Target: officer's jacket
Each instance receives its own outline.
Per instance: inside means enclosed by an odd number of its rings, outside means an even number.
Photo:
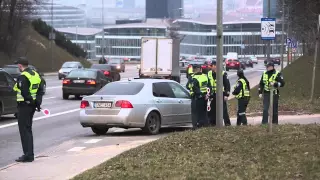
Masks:
[[[24,75],[20,75],[17,79],[17,84],[16,84],[18,89],[20,89],[22,97],[24,98],[24,102],[25,101],[33,102],[34,98],[31,96],[30,89],[30,82],[28,78]],[[42,98],[44,86],[43,88],[43,82],[42,79],[38,89],[37,94],[37,100],[40,96]],[[29,68],[26,68],[24,71],[29,73],[31,75],[35,75],[35,72]]]
[[[278,71],[274,69],[275,70],[270,71],[266,71],[262,74],[261,79],[259,85],[259,94],[266,93],[270,93],[270,83],[273,82],[274,84],[274,88],[276,88],[277,89],[275,93],[278,94],[279,92],[278,88],[280,87],[284,87],[285,83],[284,79],[281,73],[281,72]]]
[[[249,97],[250,95],[250,85],[242,78],[239,78],[234,88],[234,91],[231,93],[236,96],[237,99],[244,97]]]
[[[189,91],[190,89],[190,94],[192,95],[194,94],[198,96],[198,95],[202,94],[206,94],[206,90],[207,88],[211,88],[211,87],[208,80],[207,76],[201,72],[197,73],[196,72],[193,76],[192,74],[192,78],[189,78],[186,86]],[[206,78],[206,81],[204,82],[202,82],[202,87],[200,87],[200,83],[197,78],[194,77],[196,76],[200,76],[198,75],[202,76],[201,75]]]
[[[230,89],[231,89],[230,85],[230,81],[229,81],[227,73],[224,70],[223,72],[223,84],[224,88],[223,88],[224,90],[223,95],[225,96],[229,96],[230,94]],[[211,71],[208,71],[208,74],[209,84],[212,86],[213,83],[214,85],[215,86],[216,86],[216,72],[215,72],[211,70]],[[210,82],[212,81],[209,74],[211,73],[212,72],[212,78],[213,78],[215,82]],[[214,87],[212,87],[212,88],[216,88]]]

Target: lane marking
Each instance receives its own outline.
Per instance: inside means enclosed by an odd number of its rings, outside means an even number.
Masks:
[[[102,140],[103,139],[92,139],[90,140],[85,142],[85,144],[93,144],[98,142]]]
[[[57,89],[58,88],[62,88],[62,86],[53,86],[51,87],[46,87],[46,90]]]
[[[46,98],[42,98],[45,100],[50,99],[54,99],[58,97],[48,97]]]
[[[69,148],[68,152],[77,152],[82,150],[86,148],[87,147],[75,147],[70,149]]]
[[[75,112],[80,111],[80,108],[76,108],[78,109],[74,109],[70,110],[57,113],[53,114],[52,114],[49,116],[44,116],[38,117],[33,119],[33,121],[36,121],[44,119],[58,116],[66,114]],[[17,122],[13,122],[15,123],[11,123],[3,125],[0,126],[0,129],[8,127],[14,126],[18,124]]]

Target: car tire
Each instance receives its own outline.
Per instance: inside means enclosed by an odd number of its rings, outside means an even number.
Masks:
[[[14,113],[14,116],[17,120],[18,117],[18,113]]]
[[[63,78],[59,76],[58,79],[61,80]]]
[[[65,100],[69,99],[69,94],[67,94],[63,93],[63,99]]]
[[[161,126],[161,122],[160,117],[156,112],[153,111],[149,113],[146,119],[145,126],[142,130],[146,133],[151,135],[155,135],[158,134]]]
[[[121,77],[119,73],[118,73],[114,75],[114,81],[120,81],[121,79]]]
[[[91,128],[94,134],[95,133],[97,135],[104,135],[108,132],[109,128],[105,127],[98,126],[96,127],[91,127]]]
[[[77,100],[81,100],[81,96],[79,95],[75,95],[75,97]]]
[[[226,71],[229,71],[229,68],[226,68]]]

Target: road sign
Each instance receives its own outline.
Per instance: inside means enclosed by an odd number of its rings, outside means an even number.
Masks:
[[[290,46],[288,45],[292,42],[290,38],[287,38],[286,41],[287,46]]]
[[[261,39],[264,40],[275,40],[276,30],[275,31],[276,18],[261,18]]]

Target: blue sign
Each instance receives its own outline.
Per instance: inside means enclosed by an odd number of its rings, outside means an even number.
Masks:
[[[275,40],[276,32],[275,26],[276,24],[276,18],[261,18],[261,39],[264,40]]]
[[[287,40],[290,39],[290,41],[287,41],[287,47],[292,48],[297,48],[297,45],[298,43],[295,39],[291,38],[293,39],[287,38]]]

